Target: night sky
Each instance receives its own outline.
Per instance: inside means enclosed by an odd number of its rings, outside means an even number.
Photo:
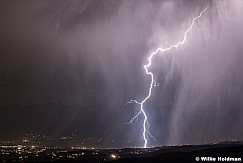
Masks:
[[[73,131],[81,132],[83,136],[115,138],[120,141],[117,146],[128,146],[125,142],[129,139],[134,140],[132,145],[143,146],[143,142],[140,140],[142,131],[142,121],[141,117],[131,125],[124,124],[140,109],[136,104],[124,105],[132,98],[141,101],[148,91],[149,78],[145,74],[143,67],[147,62],[148,55],[158,47],[165,47],[181,40],[192,19],[200,13],[205,7],[209,7],[208,11],[197,21],[184,45],[153,58],[153,64],[150,69],[155,75],[155,80],[161,84],[155,88],[150,100],[146,103],[145,107],[150,125],[150,131],[157,141],[149,140],[148,146],[211,142],[235,139],[243,140],[243,63],[243,2],[239,0],[222,1],[210,0],[77,0],[68,1],[64,0],[40,0],[36,1],[28,0],[15,1],[11,0],[1,0],[0,5],[0,137],[5,139],[18,136],[26,132],[42,132],[52,135],[59,135]]]

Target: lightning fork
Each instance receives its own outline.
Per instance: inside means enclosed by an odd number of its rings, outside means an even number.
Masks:
[[[151,53],[149,57],[147,58],[148,62],[144,67],[146,74],[150,76],[151,79],[148,91],[148,95],[140,102],[139,102],[136,100],[132,99],[128,102],[126,103],[129,104],[134,103],[140,105],[140,109],[136,115],[132,117],[128,123],[132,124],[134,120],[138,118],[141,114],[144,116],[143,123],[143,132],[142,137],[144,141],[144,148],[146,148],[147,147],[148,137],[149,136],[155,140],[155,139],[151,134],[149,131],[150,123],[149,125],[148,119],[146,113],[144,109],[144,104],[150,97],[152,93],[152,88],[156,86],[157,86],[156,81],[155,82],[153,73],[148,70],[148,69],[152,64],[152,60],[153,56],[160,52],[165,52],[184,44],[187,38],[187,35],[192,28],[193,28],[195,21],[199,19],[208,8],[207,6],[205,9],[201,11],[199,15],[193,19],[190,25],[185,32],[184,35],[183,39],[175,44],[171,45],[170,44],[166,44],[170,46],[164,49],[160,48],[160,47],[155,50],[155,51]]]

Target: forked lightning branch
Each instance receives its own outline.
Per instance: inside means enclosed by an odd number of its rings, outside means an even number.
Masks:
[[[144,65],[145,72],[150,78],[150,82],[147,96],[140,102],[136,100],[132,99],[127,103],[131,104],[132,103],[140,105],[140,108],[137,114],[131,118],[129,122],[128,123],[132,124],[134,120],[138,118],[139,116],[143,116],[144,117],[143,122],[143,132],[142,137],[144,141],[144,143],[143,147],[146,148],[147,146],[148,141],[148,137],[150,137],[154,139],[155,141],[155,139],[151,134],[149,131],[150,124],[149,124],[147,115],[144,108],[144,105],[149,98],[151,97],[152,91],[155,86],[158,86],[155,80],[154,81],[154,76],[152,72],[147,69],[152,65],[152,60],[153,58],[156,54],[165,52],[184,44],[187,39],[187,36],[190,31],[193,27],[196,21],[205,13],[208,8],[207,6],[205,9],[201,11],[199,15],[193,19],[190,25],[185,32],[184,35],[183,39],[175,44],[168,46],[170,47],[164,48],[165,49],[158,47],[155,51],[151,53],[147,59],[148,61],[148,63]]]

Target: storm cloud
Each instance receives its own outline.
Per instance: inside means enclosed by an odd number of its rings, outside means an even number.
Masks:
[[[58,0],[50,1],[46,0],[38,1],[24,0],[20,1],[0,1],[0,18],[1,22],[0,31],[0,105],[12,105],[17,104],[26,106],[31,104],[60,103],[67,105],[76,105],[115,106],[102,108],[100,121],[114,121],[113,130],[106,130],[104,133],[120,135],[125,132],[119,139],[124,140],[131,139],[139,141],[142,131],[142,117],[132,125],[123,125],[139,110],[137,105],[124,105],[132,98],[141,101],[148,91],[149,79],[145,74],[143,66],[147,61],[148,55],[158,47],[165,47],[169,44],[173,44],[181,40],[192,19],[200,13],[204,8],[209,7],[206,13],[195,24],[184,45],[165,53],[160,53],[153,58],[151,70],[155,75],[155,80],[161,84],[155,88],[151,98],[145,105],[146,110],[150,124],[150,131],[157,141],[149,140],[149,145],[200,143],[233,139],[243,139],[243,133],[241,129],[243,125],[242,115],[243,87],[242,67],[243,55],[243,33],[242,29],[243,19],[243,3],[239,0],[226,1],[206,0],[166,0],[162,1],[158,0],[149,1],[145,0],[99,0],[76,0],[70,1]],[[111,110],[115,114],[120,116],[105,118]],[[122,125],[116,126],[118,121]],[[142,143],[137,141],[138,146]]]

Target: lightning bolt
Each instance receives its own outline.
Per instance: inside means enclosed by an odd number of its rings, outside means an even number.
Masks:
[[[197,21],[203,14],[208,8],[207,6],[205,9],[201,11],[199,15],[193,19],[190,25],[185,32],[184,35],[183,39],[175,44],[172,45],[168,44],[166,44],[170,46],[164,49],[159,47],[153,52],[150,55],[147,59],[148,61],[148,63],[144,65],[144,68],[147,75],[150,76],[150,83],[147,96],[140,102],[139,102],[136,100],[132,99],[128,102],[126,103],[131,104],[133,104],[132,103],[140,105],[140,109],[138,113],[130,119],[130,121],[126,124],[133,124],[133,121],[138,118],[141,114],[144,116],[143,123],[143,132],[142,137],[144,141],[144,148],[146,148],[147,147],[148,137],[149,136],[155,140],[155,138],[150,134],[149,129],[150,125],[148,121],[148,119],[146,113],[144,109],[144,105],[147,100],[151,97],[153,87],[158,86],[158,83],[154,80],[154,76],[152,72],[147,69],[152,65],[152,60],[154,56],[160,52],[165,52],[184,44],[187,38],[187,36],[191,29],[193,28],[195,21]]]

